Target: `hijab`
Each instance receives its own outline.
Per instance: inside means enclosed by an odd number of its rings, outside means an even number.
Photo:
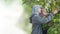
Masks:
[[[34,5],[32,9],[32,14],[37,14],[38,13],[38,9],[42,7],[41,5]]]

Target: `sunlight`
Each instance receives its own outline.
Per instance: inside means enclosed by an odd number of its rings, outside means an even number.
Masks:
[[[19,3],[15,1],[14,2],[13,1],[11,5],[7,5],[2,1],[0,1],[0,34],[24,34],[26,33],[22,30],[24,29],[20,29],[16,27],[16,23],[17,23],[20,17],[23,13],[23,9],[22,5],[19,5]]]

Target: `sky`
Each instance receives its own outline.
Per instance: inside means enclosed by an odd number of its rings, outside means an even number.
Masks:
[[[24,11],[23,12],[23,7],[22,6],[20,2],[20,4],[16,1],[13,2],[9,5],[5,4],[5,2],[1,1],[0,2],[0,34],[26,34],[26,33],[23,29],[19,29],[16,25],[17,23]]]

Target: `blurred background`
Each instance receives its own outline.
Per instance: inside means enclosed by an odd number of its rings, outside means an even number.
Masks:
[[[53,10],[57,8],[55,7],[57,7],[59,11],[58,14],[54,15],[54,18],[51,22],[54,24],[50,27],[49,28],[47,33],[50,34],[60,34],[60,0],[0,0],[0,34],[31,34],[32,26],[32,25],[29,21],[29,17],[31,16],[32,8],[33,5],[37,4],[42,5],[46,10],[47,8],[47,11],[52,12],[55,11]],[[45,24],[44,23],[43,28],[48,28],[48,26],[49,25]]]

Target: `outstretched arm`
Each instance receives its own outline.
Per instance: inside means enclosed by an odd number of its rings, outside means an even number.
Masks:
[[[39,21],[39,23],[43,23],[41,24],[47,23],[53,19],[53,14],[51,12],[48,17],[44,18],[40,16],[36,15],[33,17],[35,20]]]

